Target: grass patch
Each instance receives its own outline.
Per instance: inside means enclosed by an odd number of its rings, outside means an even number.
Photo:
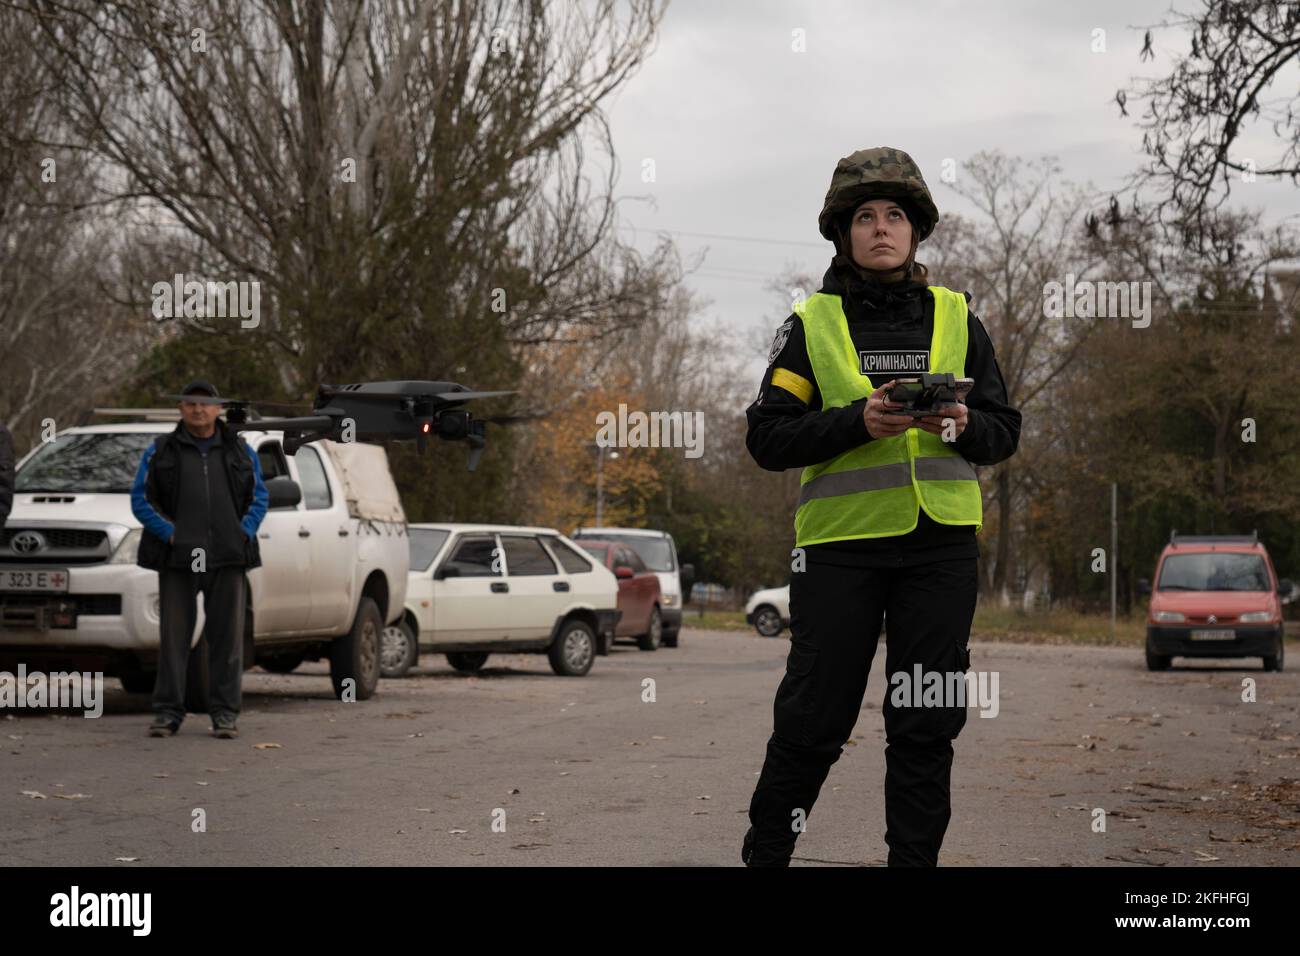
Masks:
[[[684,628],[727,631],[748,631],[757,635],[753,625],[746,623],[743,611],[706,611],[701,617],[698,608],[694,609],[688,606],[684,609],[683,624]]]

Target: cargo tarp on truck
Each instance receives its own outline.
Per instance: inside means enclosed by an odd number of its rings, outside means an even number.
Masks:
[[[399,494],[389,470],[386,452],[382,446],[356,442],[336,442],[321,439],[317,444],[324,446],[340,475],[350,516],[357,519],[393,522],[403,526],[407,523]]]

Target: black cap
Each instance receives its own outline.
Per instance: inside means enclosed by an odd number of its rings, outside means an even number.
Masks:
[[[181,392],[184,400],[194,401],[198,400],[193,396],[206,395],[214,399],[220,399],[219,392],[212,384],[204,380],[194,380],[186,385]],[[200,403],[204,404],[221,404],[220,400]]]

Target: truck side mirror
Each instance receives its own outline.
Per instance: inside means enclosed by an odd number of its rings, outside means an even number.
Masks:
[[[1281,579],[1278,584],[1278,593],[1284,595],[1289,595],[1293,590],[1295,586],[1293,582],[1289,579]]]
[[[454,564],[449,563],[436,570],[434,574],[434,579],[439,580],[451,577],[460,577],[460,567]]]
[[[1139,578],[1136,583],[1136,587],[1139,594],[1146,595],[1150,595],[1152,591],[1151,585],[1149,579],[1143,578]]]
[[[613,568],[616,578],[621,580],[635,577],[635,572],[631,567],[624,565],[620,565]]]
[[[269,509],[293,508],[302,500],[301,488],[297,483],[287,476],[278,476],[265,482],[269,500],[268,505]]]

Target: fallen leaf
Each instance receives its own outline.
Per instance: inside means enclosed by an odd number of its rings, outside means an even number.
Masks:
[[[264,750],[267,749],[283,749],[279,743],[269,743],[260,743],[254,744],[254,749]]]
[[[38,791],[30,790],[25,790],[20,793],[33,799],[47,799],[46,795]]]
[[[83,799],[89,799],[91,795],[80,793],[75,793],[73,794],[55,794],[54,797],[58,799],[72,800]]]
[[[114,859],[117,862],[135,862],[139,860],[139,857],[118,857]]]

